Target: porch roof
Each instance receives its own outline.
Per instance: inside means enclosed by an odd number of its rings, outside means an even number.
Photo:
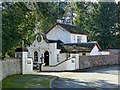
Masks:
[[[61,53],[73,53],[86,52],[91,52],[91,51],[94,47],[96,44],[96,42],[88,42],[84,43],[74,43],[62,44],[58,44],[58,47],[56,48],[61,49]]]

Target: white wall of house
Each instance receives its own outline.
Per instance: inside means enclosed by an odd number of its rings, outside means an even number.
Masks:
[[[89,56],[90,54],[91,53],[86,53],[86,56]]]
[[[91,52],[90,51],[90,55],[99,55],[99,50],[97,46],[95,45]]]
[[[63,28],[58,25],[56,25],[53,29],[46,34],[47,38],[51,40],[60,40],[65,43],[77,43],[77,37],[80,36],[81,38],[81,42],[87,42],[87,35],[77,34],[73,34],[69,32]]]
[[[110,55],[110,52],[108,51],[99,51],[99,55]]]
[[[29,53],[28,57],[33,57],[33,61],[34,59],[34,52],[37,51],[38,53],[38,62],[41,62],[41,59],[40,58],[42,53],[44,58],[44,56],[44,52],[47,51],[49,52],[49,65],[56,65],[57,64],[63,60],[66,60],[63,58],[67,56],[63,54],[61,56],[60,51],[60,49],[57,49],[57,43],[46,43],[44,40],[41,42],[40,43],[35,40],[31,46],[29,47],[28,48],[28,53]],[[59,62],[57,60],[57,55],[59,55],[59,56],[58,59],[59,57]],[[44,61],[44,60],[43,58],[43,63]]]
[[[43,40],[43,41],[39,43],[39,41],[38,43],[36,39],[30,47],[27,47],[28,51],[28,57],[33,57],[33,61],[34,59],[34,52],[37,51],[38,53],[38,62],[41,62],[41,59],[40,58],[42,53],[44,56],[44,53],[46,50],[49,51],[49,44],[47,43]]]
[[[68,43],[72,42],[70,40],[70,33],[58,25],[56,25],[53,29],[46,34],[47,38],[51,40],[60,40],[65,43],[67,42]]]
[[[108,51],[99,51],[98,46],[97,48],[96,44],[90,53],[90,55],[110,55],[110,52]]]

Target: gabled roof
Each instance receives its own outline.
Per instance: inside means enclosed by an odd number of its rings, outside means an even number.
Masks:
[[[61,26],[63,28],[69,32],[72,33],[76,34],[80,34],[87,35],[87,32],[84,30],[77,27],[77,26],[65,24],[60,23],[56,23],[55,25],[46,32],[46,34],[50,31],[57,25]]]
[[[97,43],[95,42],[87,42],[85,43],[72,43],[64,44],[60,44],[58,45],[58,49],[61,49],[61,53],[68,52],[68,53],[72,53],[85,52],[91,52],[91,51],[94,47],[96,44],[100,51],[101,49]]]
[[[60,40],[48,40],[49,43],[64,43]]]
[[[45,42],[50,43],[64,43],[60,40],[51,40],[47,39],[45,34],[43,33],[41,33],[42,36],[45,41]]]

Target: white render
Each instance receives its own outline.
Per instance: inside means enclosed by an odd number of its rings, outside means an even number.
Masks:
[[[95,45],[90,54],[91,56],[98,55],[109,55],[111,53],[108,51],[99,51],[98,47],[96,46],[98,45]]]
[[[63,63],[56,66],[46,66],[42,65],[42,71],[60,71],[71,70],[75,70],[75,59],[73,58]]]
[[[22,53],[22,74],[32,74],[33,72],[33,62],[32,58],[28,58],[27,55],[28,52],[24,51]]]
[[[90,54],[91,55],[99,55],[99,50],[97,46],[95,45]]]
[[[67,31],[61,27],[57,25],[57,26],[54,27],[51,31],[46,34],[46,37],[51,40],[60,40],[65,43],[71,43],[71,34]]]

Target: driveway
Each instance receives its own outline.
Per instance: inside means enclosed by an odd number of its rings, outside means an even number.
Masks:
[[[63,89],[64,88],[79,88],[79,89],[81,88],[83,90],[83,89],[88,90],[91,88],[91,90],[115,90],[119,90],[120,88],[118,89],[118,85],[120,85],[118,78],[118,71],[120,71],[120,68],[119,70],[118,66],[111,66],[113,67],[109,67],[93,69],[92,70],[90,69],[86,70],[81,72],[82,71],[74,72],[44,72],[39,74],[41,74],[52,75],[60,77],[58,78],[57,79],[53,81],[52,86],[53,90],[55,88]]]

